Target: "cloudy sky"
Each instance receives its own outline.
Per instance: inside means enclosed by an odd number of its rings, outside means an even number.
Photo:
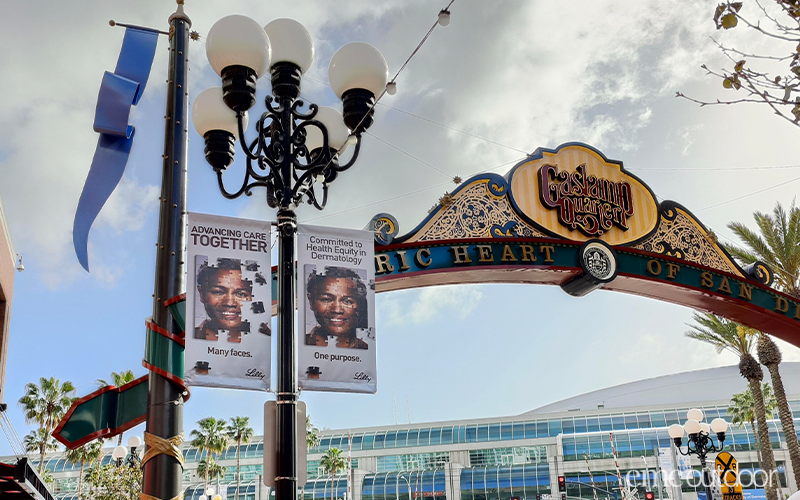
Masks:
[[[723,238],[736,239],[725,226],[731,219],[751,223],[753,210],[770,211],[777,200],[790,205],[800,185],[800,131],[760,106],[700,107],[674,97],[676,90],[705,100],[728,96],[719,81],[706,76],[700,64],[719,69],[725,63],[709,36],[718,36],[727,43],[767,51],[764,41],[743,29],[717,33],[711,20],[714,2],[621,0],[560,2],[456,0],[449,27],[438,27],[398,80],[398,94],[383,100],[357,166],[335,181],[324,213],[304,206],[297,212],[302,222],[361,229],[376,212],[396,215],[403,233],[413,228],[452,185],[451,178],[490,171],[502,174],[533,150],[573,141],[591,144],[647,182],[659,198],[680,201]],[[102,71],[114,69],[124,31],[107,25],[109,19],[165,29],[174,5],[167,1],[111,2],[79,0],[68,2],[25,1],[8,4],[0,22],[0,96],[0,193],[17,252],[24,256],[26,270],[16,275],[4,400],[19,434],[30,431],[15,404],[27,382],[49,375],[74,382],[81,396],[93,391],[96,379],[129,368],[143,375],[144,319],[151,314],[168,42],[161,38],[147,91],[131,115],[137,136],[124,178],[90,233],[91,275],[81,270],[71,245],[72,220],[98,137],[91,128]],[[314,422],[321,427],[337,428],[517,414],[583,392],[648,377],[732,363],[734,359],[682,337],[692,311],[673,305],[605,291],[574,300],[555,286],[483,285],[410,290],[378,295],[378,395],[302,394]],[[204,36],[215,20],[231,13],[247,14],[263,24],[282,16],[303,22],[316,42],[316,58],[302,86],[305,98],[324,105],[337,104],[327,84],[327,64],[337,48],[350,41],[367,41],[383,52],[393,75],[433,23],[442,5],[429,0],[277,2],[188,0],[187,11],[197,32]],[[224,201],[203,155],[203,140],[190,130],[189,210],[214,214],[273,219],[261,192],[246,200]],[[260,435],[265,394],[197,388],[185,410],[187,433],[201,417],[248,415]],[[219,82],[208,65],[202,40],[190,44],[190,97]],[[784,359],[800,359],[800,351],[784,344]],[[269,89],[268,81],[260,81],[258,112]],[[7,443],[0,440],[0,456],[11,452]]]

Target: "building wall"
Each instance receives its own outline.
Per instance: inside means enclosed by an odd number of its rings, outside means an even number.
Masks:
[[[654,472],[657,468],[656,448],[671,446],[666,427],[686,412],[686,408],[674,405],[657,408],[642,407],[544,414],[537,415],[537,421],[520,420],[523,416],[351,430],[352,440],[361,435],[360,443],[387,441],[386,436],[395,433],[433,434],[432,429],[453,428],[452,439],[475,437],[467,442],[430,443],[424,446],[396,446],[390,449],[360,449],[352,451],[352,500],[513,500],[546,500],[558,497],[557,476],[566,475],[569,499],[594,500],[587,471],[591,471],[598,486],[618,492],[615,461],[610,451],[610,437],[613,432],[618,464],[624,479],[626,471],[633,470]],[[341,431],[323,432],[320,446],[310,451],[307,464],[308,480],[300,495],[301,500],[335,500],[344,498],[347,487],[347,475],[343,472],[333,478],[319,471],[319,460],[332,441],[341,450]],[[263,438],[258,437],[240,449],[242,470],[242,500],[270,500],[272,492],[262,485]],[[78,470],[58,453],[50,454],[46,467],[57,479],[56,492],[62,500],[75,500]],[[748,427],[729,429],[725,444],[743,467],[757,462],[754,436]],[[785,494],[797,491],[796,481],[792,474],[780,421],[773,415],[768,424],[776,460],[784,468]],[[203,454],[184,443],[186,499],[198,500],[202,493],[203,479],[195,473]],[[235,486],[236,446],[231,446],[216,460],[228,469],[219,487],[232,499]],[[725,417],[726,401],[713,401],[698,404],[709,418]],[[527,437],[513,431],[521,424],[523,429],[533,421],[537,437]],[[796,418],[795,425],[800,430],[800,398],[792,397],[790,403]],[[697,500],[696,489],[685,484],[682,500]],[[641,476],[639,498],[643,498],[644,480]],[[362,439],[383,433],[384,439]],[[692,457],[691,467],[699,467],[698,459]],[[462,426],[477,431],[460,433]],[[110,448],[105,461],[110,462]],[[548,425],[538,426],[543,419]],[[597,500],[607,500],[601,494]]]
[[[4,389],[10,321],[15,264],[15,254],[3,210],[2,203],[0,200],[0,404],[4,399]]]

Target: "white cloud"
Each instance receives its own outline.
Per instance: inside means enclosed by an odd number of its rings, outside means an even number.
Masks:
[[[382,295],[378,304],[379,312],[379,317],[386,321],[389,326],[409,324],[420,325],[445,316],[464,320],[474,312],[480,303],[484,293],[476,286],[462,285],[444,286],[429,287],[418,290],[399,291]]]

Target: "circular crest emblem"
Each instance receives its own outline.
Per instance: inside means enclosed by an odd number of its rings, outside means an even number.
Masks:
[[[581,247],[580,254],[580,263],[585,272],[598,282],[606,283],[611,281],[616,277],[618,268],[616,255],[613,249],[604,242],[600,240],[590,240]]]

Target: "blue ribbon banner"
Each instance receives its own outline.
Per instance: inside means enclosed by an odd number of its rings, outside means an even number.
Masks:
[[[73,241],[77,257],[82,267],[88,271],[88,235],[92,225],[100,211],[120,181],[129,157],[135,132],[134,127],[128,124],[131,107],[138,103],[145,89],[154,57],[158,36],[158,31],[127,27],[119,57],[114,73],[105,72],[99,92],[93,129],[100,134],[90,169],[78,204],[73,227]]]

